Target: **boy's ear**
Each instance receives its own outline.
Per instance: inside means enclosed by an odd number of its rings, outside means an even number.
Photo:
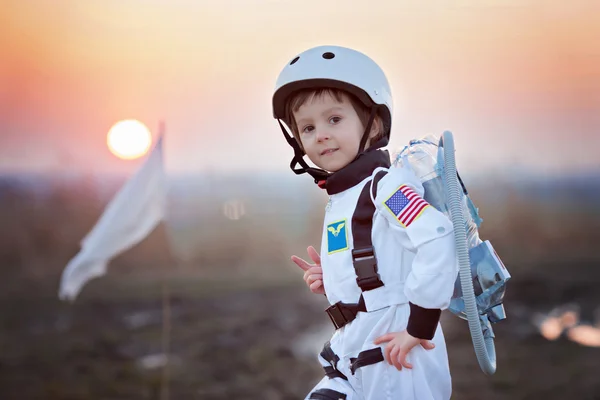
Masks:
[[[377,115],[374,119],[370,129],[369,138],[373,138],[383,131],[383,123],[380,117]]]

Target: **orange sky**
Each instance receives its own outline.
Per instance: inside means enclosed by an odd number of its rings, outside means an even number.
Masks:
[[[306,48],[322,44],[338,44],[359,49],[378,61],[388,74],[396,102],[392,146],[397,147],[413,137],[450,128],[457,136],[459,165],[471,169],[498,169],[507,164],[532,165],[544,171],[600,167],[600,2],[594,1],[446,1],[237,0],[205,1],[128,0],[44,1],[4,0],[0,24],[0,170],[79,169],[98,171],[129,171],[135,162],[119,161],[108,152],[105,142],[109,127],[120,119],[137,118],[154,130],[162,117],[167,123],[166,153],[168,170],[237,169],[249,164],[286,171],[291,153],[271,116],[270,96],[277,75],[284,64]]]

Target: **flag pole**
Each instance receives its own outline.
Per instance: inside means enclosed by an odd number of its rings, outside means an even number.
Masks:
[[[162,281],[162,352],[165,358],[165,362],[161,379],[161,400],[169,400],[170,394],[169,388],[170,372],[170,344],[171,322],[170,295],[169,280],[168,271]],[[165,133],[165,122],[161,120],[159,123],[159,138],[163,138]],[[166,200],[164,203],[166,207]]]
[[[168,277],[163,280],[162,289],[162,295],[163,299],[162,304],[163,323],[162,332],[162,341],[163,353],[165,356],[165,362],[161,382],[161,400],[169,400],[170,361],[170,341],[171,321],[170,298],[170,293],[168,281]]]

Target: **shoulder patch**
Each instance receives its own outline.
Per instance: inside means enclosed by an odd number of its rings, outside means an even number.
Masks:
[[[430,205],[412,189],[406,185],[401,185],[384,203],[385,207],[390,211],[403,227],[407,227],[417,219],[423,212]]]
[[[330,254],[346,250],[348,249],[347,231],[346,227],[347,223],[346,219],[345,219],[334,222],[327,225],[327,240],[328,254]]]

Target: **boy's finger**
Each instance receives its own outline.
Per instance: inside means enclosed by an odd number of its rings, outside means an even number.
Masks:
[[[398,370],[401,370],[402,368],[401,363],[400,365],[399,357],[398,357],[401,350],[400,346],[395,346],[394,350],[390,353],[390,358],[392,362],[390,364],[395,366]]]
[[[404,350],[406,349],[402,349],[401,353],[400,351],[399,357],[401,365],[409,369],[412,369],[412,366],[407,360],[408,351]]]
[[[321,261],[320,255],[319,254],[312,245],[307,248],[307,251],[309,255],[313,262],[320,265]]]
[[[311,267],[308,271],[309,273],[314,274],[322,274],[322,267],[318,266],[311,266]]]
[[[311,284],[310,287],[311,290],[315,290],[322,286],[322,280],[317,280]]]
[[[305,271],[309,269],[312,265],[307,263],[306,261],[294,255],[292,257],[291,255],[291,260],[302,269]]]
[[[381,344],[382,343],[391,341],[394,337],[394,335],[390,333],[386,334],[385,334],[375,339],[373,343],[377,345]]]
[[[310,274],[307,280],[307,283],[310,284],[311,284],[318,280],[322,280],[322,274],[312,274],[311,276]]]
[[[433,342],[429,341],[422,341],[421,344],[422,347],[427,350],[433,350],[431,349],[435,348],[435,344]]]
[[[396,347],[392,344],[388,344],[385,348],[384,355],[385,360],[391,365],[393,365],[392,359],[391,358],[391,353],[394,349]]]
[[[310,268],[309,270],[304,271],[304,275],[303,279],[306,281],[312,277],[316,276],[320,276],[322,279],[322,273],[317,273],[311,272]]]

